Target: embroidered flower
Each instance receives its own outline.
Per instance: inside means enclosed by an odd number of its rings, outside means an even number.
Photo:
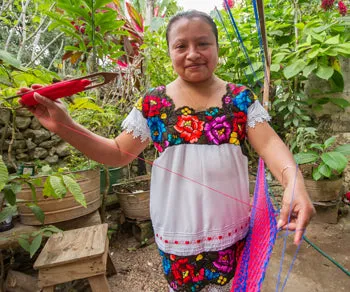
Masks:
[[[171,104],[167,99],[163,98],[161,101],[162,105],[165,107],[170,107],[171,105]]]
[[[239,109],[245,113],[247,113],[248,108],[252,101],[250,98],[249,94],[250,92],[249,90],[245,90],[237,95],[234,99],[234,105],[239,108]]]
[[[164,120],[167,118],[167,114],[166,113],[162,113],[161,115],[161,119]]]
[[[149,119],[148,119],[147,123],[149,128],[150,128],[151,133],[151,137],[154,142],[158,142],[158,143],[162,141],[162,135],[166,130],[166,128],[164,122],[158,117],[153,117]]]
[[[215,116],[219,111],[219,109],[218,108],[214,108],[210,110],[205,112],[206,115],[209,116]]]
[[[222,276],[221,275],[217,281],[217,283],[221,285],[225,285],[227,281],[227,278]]]
[[[218,117],[213,120],[205,125],[205,134],[208,140],[209,141],[217,145],[221,144],[222,143],[228,142],[231,132],[231,128],[230,124],[227,120],[225,114],[224,116]]]
[[[240,143],[238,139],[238,134],[236,132],[232,132],[230,136],[229,143],[232,144],[236,145],[240,145]]]
[[[202,254],[199,254],[198,256],[197,254],[196,261],[199,261],[203,259],[203,255]]]
[[[201,268],[199,272],[195,274],[195,275],[192,280],[193,280],[194,283],[200,282],[200,281],[204,280],[205,272],[204,268]]]
[[[191,114],[193,112],[187,107],[186,107],[182,109],[181,112],[182,114],[186,116]]]
[[[246,135],[246,131],[247,115],[243,112],[237,112],[239,113],[234,113],[233,127],[233,131],[238,133],[238,139],[241,141],[245,139]]]
[[[194,274],[194,267],[188,263],[188,258],[182,258],[184,259],[180,259],[172,265],[171,269],[174,277],[178,284],[181,285],[188,283],[193,280]]]
[[[248,88],[244,86],[239,84],[229,84],[229,88],[230,88],[233,94],[233,95],[237,95],[246,89]]]
[[[177,136],[178,135],[168,134],[168,140],[170,145],[177,145],[181,144],[182,140],[182,139]]]
[[[148,95],[146,96],[145,97],[142,105],[142,109],[144,113],[146,113],[147,116],[150,117],[156,116],[160,114],[160,110],[163,106],[161,102],[161,98],[157,96]]]
[[[218,270],[219,271],[224,273],[228,273],[232,271],[235,260],[234,259],[235,254],[233,250],[229,249],[226,250],[218,252],[218,257],[213,263],[213,264]]]
[[[175,290],[177,290],[178,287],[176,282],[174,281],[173,280],[170,284],[171,288]]]
[[[204,125],[204,122],[199,120],[197,116],[187,116],[181,115],[183,116],[178,116],[178,120],[175,126],[174,125],[175,130],[179,132],[180,133],[180,137],[184,139],[187,142],[193,143],[197,142],[200,137],[201,137]]]
[[[163,256],[162,261],[163,268],[165,275],[168,275],[171,269],[171,263],[169,259],[167,257]]]
[[[225,104],[229,104],[231,101],[231,97],[229,96],[225,96],[224,98],[224,102]]]
[[[206,269],[205,272],[205,276],[209,281],[214,279],[218,278],[220,274],[214,270],[212,270]]]
[[[154,146],[158,152],[163,152],[164,149],[163,148],[159,143],[154,142]]]
[[[141,98],[143,97],[139,98],[135,105],[135,108],[139,110],[140,111],[142,111],[142,104],[143,98]]]

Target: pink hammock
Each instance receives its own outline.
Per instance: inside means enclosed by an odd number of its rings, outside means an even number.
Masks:
[[[260,291],[265,275],[268,264],[276,238],[277,232],[276,212],[274,209],[269,196],[265,173],[265,168],[263,160],[259,158],[259,163],[255,188],[253,205],[251,214],[250,225],[245,245],[238,263],[232,287],[230,292],[251,292]]]

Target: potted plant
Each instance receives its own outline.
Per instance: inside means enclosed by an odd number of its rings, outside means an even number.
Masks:
[[[350,144],[346,144],[336,147],[332,147],[336,140],[336,137],[332,136],[322,143],[313,143],[309,145],[305,151],[298,153],[294,155],[296,161],[299,165],[305,177],[305,184],[313,201],[330,201],[338,199],[340,190],[342,185],[342,175],[348,163],[350,155]]]

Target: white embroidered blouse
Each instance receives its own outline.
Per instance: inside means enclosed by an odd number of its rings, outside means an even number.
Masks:
[[[135,137],[139,137],[143,140],[151,140],[161,155],[153,163],[150,202],[151,217],[157,245],[163,252],[183,256],[195,255],[202,252],[223,250],[246,236],[248,230],[250,206],[248,168],[248,161],[244,153],[244,143],[247,127],[255,127],[256,123],[269,121],[270,117],[251,91],[243,85],[227,84],[227,91],[222,100],[222,107],[212,107],[204,111],[196,111],[186,106],[176,109],[172,100],[167,94],[164,86],[151,90],[140,100],[123,122],[123,128]]]

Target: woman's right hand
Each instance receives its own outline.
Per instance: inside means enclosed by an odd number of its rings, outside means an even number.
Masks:
[[[37,93],[34,93],[34,97],[38,104],[34,106],[28,107],[26,108],[32,112],[42,125],[50,131],[56,133],[62,128],[62,124],[67,125],[74,123],[69,115],[67,110],[63,103],[58,99],[54,101],[41,95]],[[20,88],[19,93],[23,93],[37,89],[42,88],[42,85],[33,84],[31,88]]]

